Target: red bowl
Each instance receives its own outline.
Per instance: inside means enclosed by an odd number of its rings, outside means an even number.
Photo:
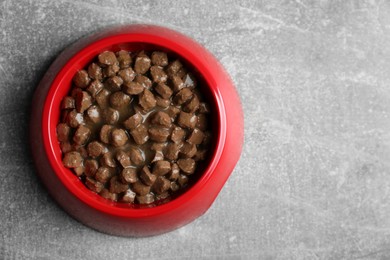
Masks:
[[[239,158],[242,149],[243,139],[243,115],[238,95],[230,78],[218,61],[202,46],[186,36],[175,31],[162,27],[151,25],[129,25],[125,26],[114,27],[81,40],[62,52],[50,67],[38,86],[34,95],[31,122],[31,143],[34,159],[39,176],[49,192],[62,208],[72,216],[84,224],[105,233],[124,236],[143,236],[156,235],[176,229],[192,221],[206,212],[213,202],[231,173]],[[197,73],[201,81],[202,90],[211,105],[213,113],[212,118],[214,135],[214,142],[210,158],[203,166],[195,182],[186,190],[166,203],[147,207],[131,207],[124,204],[111,202],[88,190],[80,180],[69,170],[62,165],[62,156],[56,134],[56,128],[60,115],[60,104],[63,97],[70,91],[71,81],[76,71],[84,67],[101,52],[105,50],[116,51],[120,49],[125,49],[130,51],[143,50],[162,50],[180,58]]]

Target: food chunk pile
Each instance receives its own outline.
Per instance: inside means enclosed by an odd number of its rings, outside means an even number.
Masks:
[[[69,94],[63,98],[61,106],[61,118],[57,128],[57,135],[63,155],[63,165],[71,169],[90,190],[109,200],[138,204],[148,204],[166,199],[188,185],[189,180],[196,171],[199,162],[205,159],[209,149],[212,136],[210,126],[210,107],[203,97],[193,73],[186,68],[180,60],[171,58],[167,53],[159,51],[149,52],[142,51],[134,53],[123,50],[117,52],[105,51],[101,53],[84,69],[77,71],[73,79],[73,85]]]

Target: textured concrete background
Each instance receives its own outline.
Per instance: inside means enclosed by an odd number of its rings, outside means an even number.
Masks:
[[[177,259],[192,258],[223,259],[390,259],[390,32],[390,5],[388,1],[199,1],[142,1],[69,1],[8,1],[0,0],[1,37],[0,63],[0,259],[128,259],[132,258]],[[206,214],[194,222],[176,231],[156,237],[137,239],[108,236],[89,229],[71,218],[54,203],[37,179],[30,155],[27,136],[32,94],[43,74],[53,60],[65,47],[86,35],[109,25],[124,23],[155,23],[177,29],[202,43],[221,61],[233,78],[243,101],[245,117],[245,144],[241,160],[217,200]]]

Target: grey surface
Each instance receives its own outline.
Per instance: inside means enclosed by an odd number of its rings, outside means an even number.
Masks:
[[[131,1],[0,1],[0,71],[0,259],[125,259],[135,258],[174,259],[192,258],[216,259],[390,259],[390,73],[390,4],[386,1],[202,1],[166,1],[159,3],[152,1],[135,2]],[[220,195],[207,213],[196,221],[176,231],[159,236],[141,239],[114,237],[93,231],[72,219],[54,203],[36,177],[29,150],[27,135],[32,94],[39,80],[55,57],[67,46],[85,35],[110,25],[122,23],[153,23],[167,26],[185,33],[203,44],[221,61],[234,80],[243,102],[245,117],[245,143],[241,160]]]

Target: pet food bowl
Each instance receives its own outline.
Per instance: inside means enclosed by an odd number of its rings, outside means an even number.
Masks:
[[[230,78],[218,61],[203,47],[188,37],[171,29],[152,25],[128,25],[110,28],[82,39],[63,51],[52,64],[37,87],[33,99],[30,136],[33,155],[39,177],[57,203],[70,215],[85,225],[105,233],[122,236],[151,236],[174,230],[194,220],[206,212],[215,199],[233,170],[241,153],[243,141],[243,114],[238,95]],[[79,178],[62,165],[62,155],[56,133],[56,126],[59,122],[61,100],[70,91],[72,79],[76,72],[86,66],[100,53],[106,50],[117,51],[122,49],[130,51],[147,50],[161,50],[179,58],[190,68],[195,71],[201,82],[201,91],[211,106],[211,117],[213,136],[213,144],[208,158],[197,173],[197,178],[186,190],[166,203],[146,206],[131,206],[127,204],[109,201],[86,188]]]

